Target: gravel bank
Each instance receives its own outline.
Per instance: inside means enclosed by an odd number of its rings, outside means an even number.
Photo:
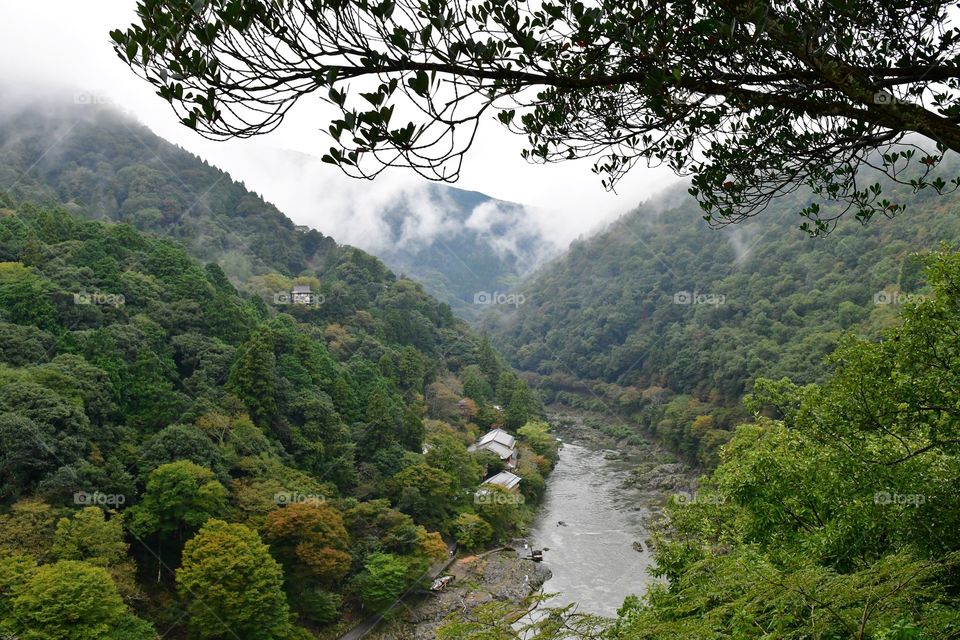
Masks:
[[[455,576],[455,581],[443,592],[426,594],[417,605],[397,612],[392,620],[368,635],[371,640],[432,640],[436,638],[436,631],[446,617],[455,612],[468,612],[479,605],[496,599],[519,603],[527,596],[538,589],[552,574],[541,565],[519,557],[514,550],[499,550],[490,553],[460,558],[446,572]]]

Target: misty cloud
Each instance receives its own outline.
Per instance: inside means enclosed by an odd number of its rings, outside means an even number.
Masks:
[[[515,256],[521,271],[529,271],[560,252],[583,231],[571,225],[557,229],[557,212],[495,200],[481,194],[459,190],[426,181],[413,182],[406,176],[384,174],[372,181],[355,180],[330,171],[328,166],[317,158],[302,153],[247,144],[242,148],[219,152],[214,149],[210,159],[285,212],[294,222],[314,228],[342,242],[376,254],[401,249],[412,252],[425,248],[438,240],[442,242],[466,232],[474,232],[494,249],[501,258]]]
[[[78,92],[127,112],[162,137],[226,169],[298,221],[333,235],[337,240],[376,250],[389,240],[377,227],[382,210],[399,202],[415,218],[404,225],[403,242],[424,241],[451,230],[444,200],[412,171],[387,171],[372,182],[347,179],[337,169],[316,160],[330,145],[325,124],[331,114],[318,99],[307,95],[289,114],[279,130],[255,140],[207,141],[179,124],[166,103],[155,95],[152,87],[135,76],[113,53],[108,31],[129,24],[135,17],[134,3],[57,2],[53,0],[38,0],[28,3],[3,3],[0,7],[0,23],[12,26],[0,42],[0,69],[5,89],[34,97],[58,87],[70,87],[68,96]],[[550,239],[549,244],[562,247],[634,206],[638,201],[676,179],[668,170],[638,169],[619,186],[619,195],[604,191],[597,176],[590,171],[591,160],[547,165],[531,165],[519,158],[524,139],[507,133],[492,117],[484,123],[466,162],[459,187],[481,191],[498,199],[525,203],[523,210],[507,209],[520,217],[515,224]],[[304,167],[278,161],[272,149],[290,149],[309,154]],[[41,20],[37,15],[56,15],[57,20]]]

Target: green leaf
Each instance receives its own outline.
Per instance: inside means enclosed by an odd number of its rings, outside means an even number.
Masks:
[[[417,71],[414,77],[408,78],[408,86],[417,94],[424,97],[428,94],[429,88],[429,78],[425,71]]]

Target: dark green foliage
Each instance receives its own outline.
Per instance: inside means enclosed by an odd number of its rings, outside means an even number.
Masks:
[[[283,272],[298,273],[306,269],[322,269],[336,246],[333,240],[317,232],[302,233],[276,209],[219,170],[159,138],[138,123],[116,113],[90,109],[79,115],[75,108],[64,109],[50,104],[35,106],[5,120],[0,127],[0,188],[13,183],[15,199],[49,203],[67,202],[92,217],[130,223],[140,230],[162,233],[185,245],[198,259],[231,265],[226,271],[232,277],[245,277],[265,266]],[[197,297],[206,286],[213,286],[222,293],[228,293],[215,274],[193,265],[180,274],[176,268],[183,265],[165,249],[156,246],[145,265],[147,273],[173,276],[180,294]],[[68,117],[73,122],[68,134],[58,138],[58,154],[42,154],[52,140],[46,138]],[[42,240],[58,242],[56,222],[37,232]],[[115,253],[142,248],[115,238]],[[33,170],[28,174],[23,170],[33,164]]]
[[[955,488],[960,476],[955,414],[960,388],[956,380],[960,255],[944,252],[926,259],[933,296],[902,308],[902,322],[884,332],[882,341],[847,338],[830,359],[836,368],[822,385],[799,386],[789,381],[759,381],[750,408],[776,408],[783,417],[740,426],[723,453],[721,465],[702,484],[697,499],[669,507],[668,536],[658,536],[657,568],[668,583],[655,586],[644,599],[630,598],[623,606],[611,637],[626,640],[704,636],[721,628],[730,638],[768,638],[772,628],[778,637],[949,638],[960,622],[957,605],[958,500]]]
[[[250,341],[245,344],[233,367],[227,387],[239,397],[244,399],[248,410],[255,423],[264,428],[269,428],[277,416],[276,398],[278,384],[274,348],[265,330],[254,334]]]
[[[18,325],[6,323],[0,323],[0,362],[13,366],[21,366],[29,364],[38,364],[45,360],[53,343],[53,336],[32,325]]]
[[[0,413],[0,462],[2,462],[2,491],[4,499],[17,498],[25,491],[35,486],[39,479],[57,467],[59,463],[58,455],[59,449],[54,432],[48,425],[39,425],[28,417],[10,412]]]
[[[464,370],[463,377],[464,395],[479,403],[481,403],[489,399],[493,396],[493,391],[485,376],[479,367],[473,366]]]
[[[399,509],[412,515],[418,522],[433,529],[442,528],[449,515],[455,488],[454,479],[444,471],[422,463],[407,467],[392,478],[394,499]]]
[[[517,429],[527,423],[531,418],[536,417],[539,407],[537,398],[524,382],[520,382],[513,389],[509,396],[509,400],[506,407],[505,425],[511,429]]]
[[[51,329],[54,325],[55,310],[46,283],[29,268],[17,263],[0,263],[0,307],[3,319],[14,324],[25,325],[32,325],[39,329]]]
[[[457,489],[474,486],[481,480],[481,465],[475,460],[476,456],[471,456],[463,442],[454,435],[446,433],[437,433],[428,438],[425,460],[430,466],[444,471],[451,476]],[[490,454],[495,458],[495,454]]]
[[[197,635],[221,633],[185,590],[177,593],[175,576],[183,548],[212,517],[258,530],[269,515],[295,500],[330,500],[343,515],[350,545],[300,549],[313,573],[290,569],[283,586],[295,613],[307,625],[336,622],[342,609],[355,615],[364,598],[353,587],[371,555],[389,554],[405,567],[402,584],[410,586],[442,549],[443,542],[419,523],[446,532],[457,514],[456,501],[476,488],[480,473],[461,445],[474,428],[456,406],[463,397],[458,375],[469,366],[483,389],[497,382],[479,373],[477,348],[503,372],[502,360],[410,279],[397,278],[375,258],[312,233],[297,232],[278,212],[208,165],[144,133],[136,142],[116,116],[87,114],[63,143],[56,163],[34,156],[43,127],[24,128],[13,142],[9,120],[0,123],[0,184],[19,163],[39,161],[0,216],[0,417],[0,502],[3,549],[22,548],[42,563],[54,561],[50,551],[56,521],[81,504],[119,511],[108,522],[124,526],[129,546],[123,573],[115,573],[122,598],[140,598],[149,619],[178,638],[186,632],[188,610]],[[442,379],[449,385],[452,410],[441,416],[460,448],[427,458],[422,454],[427,428],[438,419],[424,399],[431,385]],[[289,288],[296,278],[306,279],[323,292],[325,302],[319,306],[276,305],[272,294]],[[270,596],[262,637],[286,628],[285,605]],[[256,557],[264,557],[245,532],[230,529],[207,539],[244,539]],[[477,401],[489,424],[502,418],[489,394]],[[199,564],[232,561],[208,548]],[[206,568],[193,563],[190,584],[202,585]],[[87,220],[75,214],[127,221],[123,224]],[[190,186],[207,193],[202,203],[188,195]],[[238,576],[237,591],[257,599]],[[42,207],[21,203],[25,197],[50,203]],[[166,237],[141,233],[146,227]]]
[[[799,195],[771,208],[770,215],[730,228],[711,230],[697,216],[696,205],[677,189],[614,222],[604,233],[572,245],[570,251],[518,288],[527,303],[508,313],[493,312],[485,321],[493,339],[515,366],[537,373],[539,387],[547,389],[548,399],[599,412],[623,414],[625,427],[618,438],[641,432],[657,436],[693,463],[715,465],[718,445],[730,436],[722,433],[746,416],[739,403],[757,377],[789,377],[799,383],[822,381],[831,367],[823,363],[846,329],[868,336],[893,321],[900,302],[925,291],[912,251],[933,251],[941,240],[960,242],[955,216],[960,197],[915,197],[916,211],[911,219],[876,220],[865,228],[850,221],[840,224],[827,240],[814,240],[796,229],[787,214]],[[693,426],[699,415],[711,415],[712,425]],[[890,183],[893,192],[906,198],[907,190]],[[498,384],[497,400],[509,407]]]
[[[308,553],[309,562],[340,579],[317,582],[292,571],[285,589],[297,614],[314,624],[335,622],[342,608],[355,609],[374,587],[359,577],[370,554],[392,554],[405,569],[397,582],[405,587],[425,568],[437,547],[420,523],[446,531],[455,515],[453,491],[469,492],[481,478],[475,464],[462,452],[447,452],[432,465],[422,461],[426,387],[441,375],[456,382],[452,364],[477,370],[474,337],[410,281],[397,281],[376,260],[344,249],[338,285],[357,293],[346,317],[331,318],[332,309],[268,308],[246,299],[216,266],[202,269],[172,242],[145,237],[127,227],[83,221],[69,214],[24,206],[0,221],[0,233],[12,255],[55,254],[53,242],[69,247],[55,260],[38,260],[33,268],[9,262],[5,273],[28,283],[32,298],[10,296],[18,311],[0,324],[0,498],[6,505],[34,493],[57,505],[91,504],[121,510],[131,542],[127,561],[112,567],[123,597],[135,597],[139,589],[132,567],[133,558],[152,585],[172,597],[183,545],[211,518],[260,519],[289,495],[390,497],[399,511],[378,500],[345,509],[357,553],[340,559]],[[55,518],[43,520],[47,533],[29,530],[42,523],[30,520],[9,533],[24,541],[50,537]],[[159,626],[183,628],[185,622],[160,611],[151,617]],[[467,345],[444,362],[445,343]],[[365,597],[349,589],[365,583]],[[511,373],[507,385],[520,388]],[[402,320],[400,310],[417,321]],[[38,547],[38,559],[50,553]]]
[[[169,426],[148,439],[141,449],[139,466],[144,477],[159,466],[179,460],[186,460],[215,471],[222,471],[221,453],[210,439],[194,425],[177,424]]]
[[[570,252],[520,288],[528,300],[501,325],[492,317],[489,324],[497,343],[516,365],[555,379],[557,387],[570,383],[565,375],[643,388],[658,385],[705,400],[711,395],[733,404],[757,375],[811,382],[823,378],[822,357],[832,351],[845,323],[886,316],[895,305],[875,304],[874,294],[918,293],[916,277],[903,278],[904,271],[915,272],[910,251],[933,250],[939,241],[960,239],[949,213],[958,205],[956,197],[925,202],[938,207],[916,214],[920,219],[881,220],[869,226],[841,225],[827,241],[816,241],[793,229],[780,208],[767,219],[712,232],[696,218],[693,204],[676,194],[682,203],[660,212],[655,202],[625,216],[599,236],[572,244]],[[693,294],[724,296],[720,305],[692,299]],[[674,294],[689,293],[674,302]]]

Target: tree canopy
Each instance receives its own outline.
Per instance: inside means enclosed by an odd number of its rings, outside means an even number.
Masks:
[[[19,574],[5,602],[0,622],[4,637],[41,640],[152,640],[158,636],[149,623],[137,617],[126,607],[109,575],[105,569],[74,560],[62,560],[57,563],[30,568],[29,563],[19,562],[14,565],[9,563],[0,570],[5,580],[9,578],[8,570],[12,568]]]
[[[284,640],[289,634],[288,605],[282,589],[283,573],[281,567],[270,555],[267,547],[255,532],[241,524],[233,524],[213,519],[206,523],[184,549],[183,566],[177,570],[177,586],[187,603],[191,627],[199,638],[221,638],[233,635],[254,640]]]
[[[315,308],[267,303],[260,296],[303,278],[320,277],[271,270],[233,284],[218,265],[202,265],[168,239],[145,235],[128,226],[84,220],[62,209],[15,204],[0,212],[0,542],[0,635],[34,640],[153,637],[153,627],[181,637],[237,637],[288,640],[355,618],[365,605],[411,587],[447,549],[438,532],[448,533],[459,514],[474,512],[469,497],[481,481],[481,466],[465,448],[491,423],[503,424],[505,414],[481,397],[468,412],[459,371],[471,366],[480,388],[494,385],[477,366],[483,360],[513,393],[527,386],[489,346],[481,359],[481,339],[408,279],[398,279],[373,257],[351,248],[328,245],[326,257],[312,253],[332,303]],[[88,144],[63,150],[70,164],[95,166],[101,178],[130,197],[139,178],[96,159],[108,156],[120,166],[126,146],[101,139],[111,128],[86,129]],[[54,198],[61,185],[70,194],[79,184],[61,167],[50,176],[43,170],[18,193]],[[0,127],[0,181],[10,166],[4,157],[31,164],[30,145],[3,144],[9,126]],[[442,380],[453,411],[434,411],[427,389]],[[250,244],[283,232],[264,216],[258,224],[273,231],[248,235]],[[202,175],[202,162],[181,153],[188,177]],[[84,290],[98,298],[78,301],[74,293]],[[472,422],[481,411],[491,419],[482,425]],[[390,588],[377,595],[381,576]],[[94,597],[102,607],[82,609]]]
[[[945,182],[934,170],[946,149],[960,150],[957,55],[960,33],[949,24],[946,1],[892,0],[769,3],[761,0],[583,2],[579,0],[553,0],[536,4],[507,0],[472,3],[461,0],[296,0],[291,2],[140,0],[137,24],[111,32],[118,55],[172,104],[183,123],[212,138],[246,137],[273,130],[301,97],[316,92],[342,112],[328,127],[334,143],[324,159],[353,175],[371,177],[390,166],[407,166],[432,179],[454,181],[483,117],[490,115],[529,141],[522,155],[539,163],[594,156],[594,169],[610,189],[638,162],[666,165],[677,173],[694,175],[692,189],[711,222],[734,222],[763,210],[774,199],[807,185],[823,200],[841,202],[861,219],[902,211],[904,204],[888,200],[856,171],[873,166],[915,188],[954,189],[960,181]],[[814,203],[801,209],[810,232],[828,231],[833,220]],[[920,145],[908,135],[916,133],[937,145]]]
[[[956,193],[938,198],[930,191],[915,197],[916,210],[908,219],[884,220],[864,228],[851,218],[840,222],[827,241],[816,241],[792,228],[790,206],[800,199],[795,195],[770,208],[770,215],[711,233],[699,219],[696,204],[676,187],[663,199],[644,204],[593,237],[574,243],[567,254],[547,265],[518,288],[528,301],[517,310],[495,309],[484,320],[492,340],[517,368],[537,373],[536,384],[546,400],[601,413],[614,412],[695,463],[715,466],[718,446],[727,440],[736,423],[747,416],[740,400],[758,377],[789,378],[799,384],[823,381],[833,366],[824,359],[841,343],[845,332],[872,337],[896,322],[905,303],[930,295],[921,257],[946,241],[955,247],[960,240],[960,230],[952,213],[960,202]],[[619,439],[629,438],[635,431],[625,428],[614,435]],[[713,417],[694,426],[695,419],[709,412]],[[896,193],[906,189],[887,182]]]
[[[922,258],[931,293],[900,308],[900,323],[883,331],[879,340],[848,336],[829,359],[835,368],[822,384],[798,385],[787,380],[759,380],[747,403],[754,420],[739,426],[721,453],[719,466],[699,481],[696,496],[675,494],[651,538],[657,578],[642,595],[627,597],[614,619],[586,619],[569,607],[540,609],[535,616],[522,616],[510,602],[453,613],[437,631],[440,638],[505,638],[655,640],[682,638],[792,639],[835,638],[902,640],[955,637],[960,620],[957,604],[960,500],[955,488],[960,477],[956,413],[960,394],[957,341],[960,300],[960,255],[945,250]],[[512,623],[521,618],[555,625],[534,631]],[[457,520],[463,536],[469,518]]]

